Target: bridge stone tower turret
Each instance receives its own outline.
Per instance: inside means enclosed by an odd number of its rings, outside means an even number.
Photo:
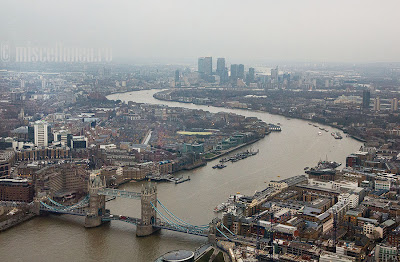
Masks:
[[[154,185],[149,182],[147,185],[142,187],[141,194],[141,222],[137,225],[136,236],[146,236],[150,235],[158,230],[158,228],[153,227],[157,220],[156,210],[153,208],[153,204],[157,208],[157,189],[155,183]]]
[[[105,214],[105,195],[98,195],[98,191],[105,188],[105,181],[102,181],[98,174],[91,174],[88,184],[89,196],[90,196],[89,205],[89,210],[86,216],[85,221],[85,226],[87,228],[100,226],[102,223],[101,217]]]
[[[210,224],[209,222],[209,227],[208,240],[210,244],[215,244],[217,241],[217,232],[216,228],[219,226],[220,222],[221,221],[217,218],[214,218]]]

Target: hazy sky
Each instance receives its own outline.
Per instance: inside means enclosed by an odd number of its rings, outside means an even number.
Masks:
[[[69,46],[94,47],[112,47],[115,62],[121,59],[132,61],[158,61],[167,63],[186,62],[195,62],[198,56],[226,57],[229,62],[268,61],[357,62],[400,61],[400,23],[399,18],[400,0],[228,0],[132,0],[128,1],[112,0],[79,0],[2,0],[0,6],[0,41],[11,41],[22,46],[27,40],[39,46],[54,46],[57,42]]]

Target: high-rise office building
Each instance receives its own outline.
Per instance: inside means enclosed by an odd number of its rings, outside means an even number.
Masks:
[[[255,69],[253,68],[249,68],[248,76],[247,81],[247,82],[251,83],[254,82],[255,78]]]
[[[199,59],[198,57],[198,72],[201,73],[205,73],[204,70],[204,57],[200,57]]]
[[[279,79],[278,80],[279,75],[279,71],[278,66],[274,69],[271,69],[271,78],[273,81],[274,79],[276,83]]]
[[[228,69],[225,67],[220,76],[220,83],[227,83],[229,80],[229,76]]]
[[[244,79],[245,75],[244,70],[244,66],[243,64],[239,64],[238,67],[238,78],[243,79]]]
[[[39,146],[47,147],[48,145],[48,125],[46,122],[42,121],[36,121],[34,125],[34,140],[35,146],[41,147]]]
[[[364,90],[363,93],[363,102],[362,107],[366,109],[368,109],[370,106],[370,91],[368,90]]]
[[[231,71],[230,78],[231,76],[231,80],[236,81],[238,77],[238,65],[236,64],[231,64],[230,71]]]
[[[180,78],[180,74],[179,70],[176,70],[175,73],[175,82],[179,82]]]
[[[204,73],[207,75],[212,75],[212,57],[205,57],[204,60]]]
[[[290,88],[291,82],[290,83],[291,77],[289,73],[284,73],[282,77],[282,81],[285,88]]]
[[[391,101],[391,111],[393,112],[398,111],[398,100],[397,98],[393,98]]]
[[[176,70],[175,72],[175,76],[174,78],[175,82],[175,86],[178,87],[180,86],[180,74],[179,70]]]
[[[380,98],[378,97],[377,96],[374,100],[374,111],[380,111]]]
[[[200,57],[198,60],[198,72],[201,73],[208,75],[212,75],[212,57]]]
[[[67,131],[65,130],[62,130],[54,132],[53,137],[54,135],[54,141],[59,142],[61,142],[61,144],[69,147],[71,146],[71,142],[73,138],[73,134],[71,134]]]
[[[87,145],[88,141],[86,137],[82,136],[73,136],[71,140],[71,148],[77,149],[80,148],[87,148]]]
[[[217,75],[221,76],[223,73],[225,69],[225,58],[217,58],[217,67],[216,71]]]

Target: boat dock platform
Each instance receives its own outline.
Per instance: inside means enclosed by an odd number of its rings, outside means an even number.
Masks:
[[[190,180],[190,179],[189,175],[186,179],[182,177],[175,177],[169,174],[167,175],[148,175],[147,174],[146,179],[150,179],[151,181],[160,182],[171,182],[177,184],[185,182]]]

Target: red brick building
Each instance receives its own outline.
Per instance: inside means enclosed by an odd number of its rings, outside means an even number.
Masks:
[[[3,201],[27,202],[29,202],[33,201],[34,195],[34,188],[32,184],[25,179],[18,180],[16,179],[0,179],[0,200]]]

